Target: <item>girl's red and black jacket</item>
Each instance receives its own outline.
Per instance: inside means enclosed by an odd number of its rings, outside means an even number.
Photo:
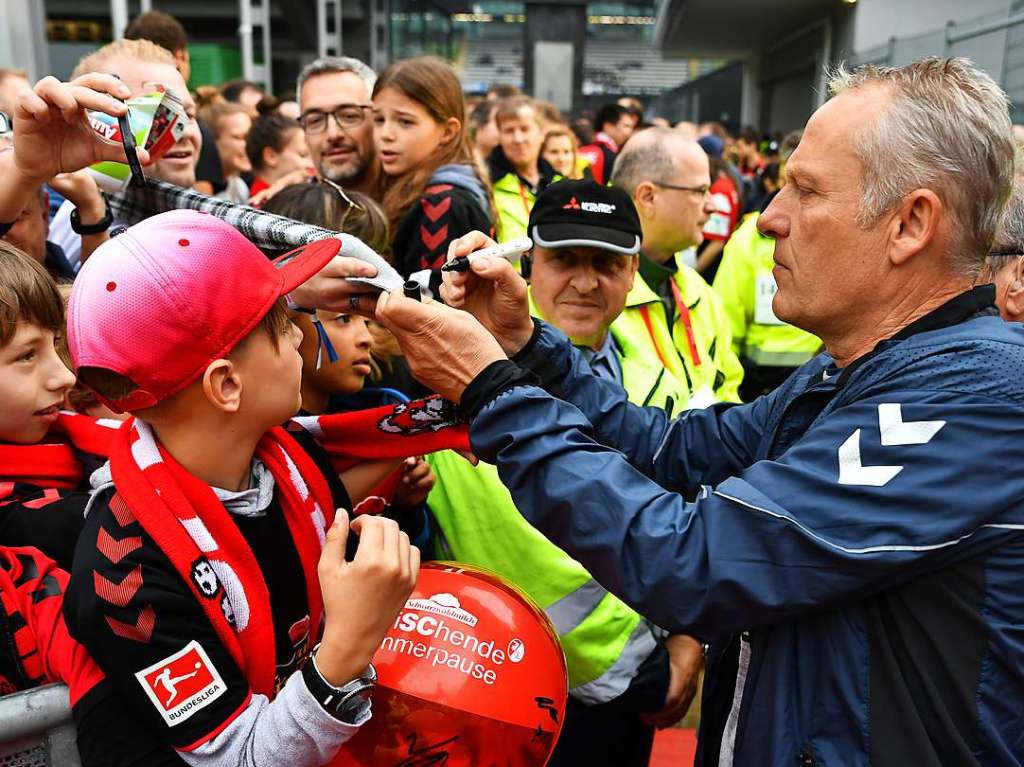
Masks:
[[[437,270],[444,264],[450,242],[474,230],[490,233],[492,229],[492,214],[484,187],[469,165],[448,165],[438,169],[427,184],[417,203],[402,218],[393,237],[392,250],[396,269],[404,276],[426,269]]]

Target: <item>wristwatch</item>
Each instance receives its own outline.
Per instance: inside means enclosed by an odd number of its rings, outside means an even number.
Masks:
[[[113,221],[112,213],[105,196],[101,194],[104,202],[105,212],[101,220],[93,224],[82,224],[80,219],[79,212],[77,207],[73,209],[70,215],[70,225],[74,233],[81,235],[91,235],[103,233],[109,229]]]
[[[372,663],[357,677],[340,688],[332,685],[324,678],[316,664],[316,655],[317,645],[302,671],[305,684],[314,697],[325,710],[337,719],[347,724],[361,724],[365,719],[370,707],[370,699],[377,680],[377,672]]]

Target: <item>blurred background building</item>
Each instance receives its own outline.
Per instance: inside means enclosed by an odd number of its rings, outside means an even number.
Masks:
[[[496,83],[512,83],[573,113],[623,95],[640,97],[654,114],[673,120],[720,121],[732,130],[754,124],[767,131],[784,131],[801,125],[824,97],[824,66],[832,62],[902,64],[924,55],[966,55],[991,73],[1011,93],[1017,122],[1024,103],[1024,0],[656,0],[628,2],[587,2],[583,0],[131,0],[0,0],[0,65],[26,68],[32,77],[50,73],[65,77],[81,55],[118,36],[130,17],[153,7],[176,15],[189,31],[194,86],[244,77],[263,82],[280,95],[292,88],[298,69],[320,53],[342,53],[359,57],[380,70],[391,60],[429,53],[449,58],[457,68],[468,93],[482,93]]]

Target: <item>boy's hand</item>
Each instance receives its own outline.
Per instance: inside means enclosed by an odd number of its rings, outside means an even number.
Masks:
[[[127,99],[131,93],[128,87],[110,74],[90,73],[64,84],[52,76],[43,78],[32,89],[22,92],[14,111],[14,166],[25,184],[37,185],[58,174],[75,171],[100,161],[126,162],[123,147],[103,139],[90,127],[85,112],[92,109],[116,117],[126,113],[127,107],[120,99]],[[148,162],[148,153],[141,147],[138,151],[140,162]]]
[[[338,688],[355,678],[364,670],[413,589],[418,575],[420,552],[393,520],[365,515],[353,521],[350,528],[360,536],[358,548],[352,562],[345,561],[345,546],[349,532],[349,518],[345,510],[338,510],[334,523],[328,532],[318,567],[318,574],[323,596],[326,621],[323,639],[316,655],[318,668],[328,683]]]
[[[297,304],[303,307],[357,314],[372,318],[376,300],[376,291],[359,284],[347,281],[347,277],[374,277],[378,271],[370,264],[353,257],[336,256],[315,275],[291,292],[290,297]]]
[[[408,508],[417,507],[425,501],[435,483],[435,479],[430,466],[422,457],[409,457],[403,463],[403,475],[395,494],[395,506]]]
[[[83,223],[90,224],[102,219],[106,212],[106,206],[102,195],[96,183],[87,170],[82,169],[77,171],[56,175],[47,182],[49,186],[68,200],[78,209],[80,219]]]

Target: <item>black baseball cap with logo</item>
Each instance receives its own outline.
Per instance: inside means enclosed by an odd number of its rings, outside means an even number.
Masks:
[[[592,247],[611,251],[626,255],[634,255],[639,252],[641,243],[641,224],[634,205],[629,195],[620,189],[600,185],[592,180],[561,180],[546,188],[537,198],[529,218],[528,231],[535,245],[550,249],[573,247]]]

